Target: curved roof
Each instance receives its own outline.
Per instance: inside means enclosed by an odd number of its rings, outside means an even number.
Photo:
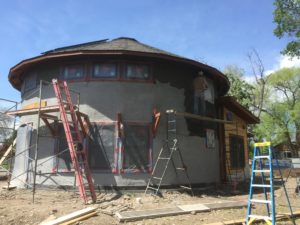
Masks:
[[[74,56],[103,55],[127,55],[153,58],[165,60],[178,62],[191,65],[197,67],[202,70],[209,72],[218,82],[222,88],[222,93],[224,94],[228,91],[229,87],[229,82],[226,76],[218,70],[212,67],[190,59],[182,57],[166,51],[158,49],[148,45],[141,43],[136,40],[132,38],[121,37],[116,39],[110,40],[107,39],[91,42],[75,45],[63,47],[51,50],[44,52],[39,56],[27,59],[22,61],[11,68],[8,78],[13,87],[20,90],[23,79],[22,75],[24,71],[33,66],[43,62],[48,62],[57,59],[65,58]]]

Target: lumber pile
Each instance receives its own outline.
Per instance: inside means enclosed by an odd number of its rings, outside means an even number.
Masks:
[[[81,221],[89,218],[96,215],[97,214],[96,209],[98,208],[93,207],[90,207],[77,211],[71,213],[58,218],[54,220],[49,221],[40,223],[40,225],[70,225],[79,221]]]

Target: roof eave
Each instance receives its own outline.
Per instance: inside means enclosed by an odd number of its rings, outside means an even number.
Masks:
[[[222,92],[224,95],[229,89],[230,83],[225,75],[215,68],[205,64],[190,59],[172,56],[167,55],[163,54],[146,52],[131,51],[121,50],[97,50],[99,51],[91,50],[82,50],[78,51],[70,51],[55,53],[50,53],[31,58],[22,61],[11,68],[9,73],[8,78],[13,87],[20,91],[20,87],[13,80],[18,79],[20,83],[20,77],[16,77],[17,75],[22,76],[18,71],[25,66],[36,63],[53,59],[67,57],[85,55],[128,55],[139,56],[150,57],[159,59],[163,59],[180,62],[185,63],[208,70],[212,73],[218,78],[225,82],[224,90]]]

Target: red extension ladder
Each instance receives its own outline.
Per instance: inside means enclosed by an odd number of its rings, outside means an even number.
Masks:
[[[68,86],[66,81],[60,82],[53,78],[52,82],[54,90],[57,100],[65,133],[72,162],[73,166],[75,170],[76,184],[79,190],[80,195],[86,204],[89,202],[90,197],[91,197],[92,202],[96,202],[96,195],[92,178],[90,170],[87,159],[86,150],[83,144],[83,140],[79,128],[79,122],[77,116],[75,112],[70,93]],[[86,185],[90,192],[90,196],[87,194]],[[83,183],[86,178],[87,184]],[[69,118],[72,120],[69,120],[67,114],[70,114]],[[63,93],[65,96],[65,101],[63,98]]]

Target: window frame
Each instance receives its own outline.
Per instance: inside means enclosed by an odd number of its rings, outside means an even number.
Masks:
[[[90,121],[91,125],[95,124],[104,125],[114,125],[114,146],[113,150],[114,162],[115,167],[110,169],[112,170],[106,169],[92,169],[90,165],[90,169],[92,172],[105,173],[109,173],[116,174],[118,170],[118,160],[119,156],[118,141],[118,137],[117,122],[115,121]],[[89,138],[87,141],[87,157],[89,163],[90,146],[89,140]],[[88,128],[91,129],[92,129],[92,127]]]
[[[87,80],[90,81],[116,81],[120,80],[121,74],[120,66],[120,62],[111,60],[102,60],[104,61],[98,60],[100,61],[93,61],[90,63],[88,63],[89,69],[88,68],[89,73],[87,77]],[[95,77],[94,74],[94,66],[97,64],[115,64],[116,66],[116,76],[114,77]]]
[[[23,82],[21,89],[21,94],[22,96],[27,93],[37,88],[38,86],[38,84],[37,79],[38,75],[36,71],[32,71],[30,72],[27,74],[26,74],[24,79]],[[34,87],[31,87],[26,89],[26,78],[27,80],[30,76],[34,76],[35,82],[34,86],[33,84]]]
[[[130,121],[123,121],[128,125],[134,125],[143,126],[147,126],[149,130],[149,137],[148,156],[148,168],[143,170],[141,169],[130,169],[124,168],[124,157],[126,153],[125,145],[123,144],[123,140],[121,140],[119,147],[121,163],[120,168],[120,173],[122,174],[141,173],[151,173],[153,169],[153,142],[152,123],[150,122]],[[126,136],[126,132],[124,132],[125,137]]]
[[[229,137],[229,144],[230,160],[230,167],[231,169],[240,170],[244,169],[246,166],[245,158],[246,154],[245,144],[244,141],[244,137],[240,135],[230,134]],[[240,166],[240,163],[236,163],[239,165],[233,165],[232,154],[233,154],[232,149],[232,138],[240,138],[238,139],[242,140],[243,150],[243,154],[242,152],[243,158],[243,162]],[[240,158],[241,157],[236,158],[239,160]]]
[[[84,61],[74,61],[76,62],[71,62],[62,64],[60,68],[60,74],[59,76],[60,80],[67,81],[71,83],[74,82],[79,82],[86,81],[87,79],[88,63]],[[79,78],[75,78],[67,79],[64,77],[64,72],[66,67],[71,66],[73,65],[82,65],[83,69],[83,76]]]
[[[122,61],[121,64],[121,71],[120,76],[121,74],[121,80],[123,81],[130,82],[147,83],[152,83],[154,82],[153,75],[153,64],[148,62],[134,61]],[[126,76],[127,70],[128,65],[144,65],[148,67],[149,73],[149,78],[147,79],[129,78]]]

